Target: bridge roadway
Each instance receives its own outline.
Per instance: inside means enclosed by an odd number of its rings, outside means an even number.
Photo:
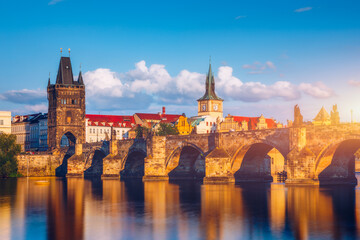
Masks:
[[[207,134],[176,136],[153,136],[147,139],[113,140],[101,144],[77,144],[75,152],[67,161],[67,177],[100,176],[104,179],[109,178],[141,178],[145,181],[203,178],[204,183],[217,183],[251,181],[272,181],[266,158],[269,151],[275,147],[285,158],[285,166],[287,173],[286,184],[356,184],[355,171],[355,153],[360,147],[360,124],[340,124],[332,126],[307,126],[299,128],[286,128]]]

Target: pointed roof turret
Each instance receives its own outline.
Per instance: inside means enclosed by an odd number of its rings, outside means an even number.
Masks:
[[[330,119],[330,116],[327,112],[323,106],[317,115],[314,119],[316,121],[325,121]]]
[[[84,85],[84,83],[82,75],[82,71],[80,70],[78,78],[78,84],[80,85]]]
[[[211,61],[209,64],[209,70],[206,79],[206,84],[205,88],[206,92],[205,93],[198,101],[203,100],[224,100],[222,99],[216,95],[215,90],[215,81],[211,66]]]
[[[49,72],[48,85],[49,87],[51,85],[50,80],[50,72]]]
[[[58,72],[56,82],[56,84],[66,84],[71,85],[69,84],[74,84],[73,75],[70,57],[61,57]]]

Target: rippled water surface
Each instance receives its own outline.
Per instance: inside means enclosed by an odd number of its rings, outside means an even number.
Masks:
[[[167,239],[353,239],[360,238],[360,188],[355,187],[287,187],[283,184],[208,185],[190,181],[176,182],[152,182],[88,179],[36,178],[22,178],[16,179],[0,180],[0,239]]]

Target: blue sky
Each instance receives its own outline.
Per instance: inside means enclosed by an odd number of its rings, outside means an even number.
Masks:
[[[15,113],[25,113],[37,111],[46,111],[46,95],[45,90],[49,73],[54,83],[60,56],[59,48],[64,48],[63,55],[68,56],[66,49],[70,47],[74,74],[78,73],[81,64],[87,86],[87,113],[130,114],[137,112],[158,112],[163,104],[169,112],[195,115],[197,110],[196,98],[201,97],[210,54],[214,73],[217,77],[216,84],[218,95],[224,98],[224,114],[257,116],[262,113],[268,117],[273,117],[283,122],[292,118],[294,104],[299,104],[306,120],[312,120],[323,104],[329,112],[333,103],[337,103],[343,121],[350,120],[350,109],[354,109],[355,117],[360,121],[360,56],[360,2],[355,1],[182,1],[84,1],[78,0],[40,1],[2,1],[0,11],[0,43],[2,47],[0,59],[1,71],[0,110],[11,110]]]

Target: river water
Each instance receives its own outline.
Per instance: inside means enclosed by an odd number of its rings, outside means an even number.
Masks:
[[[282,184],[206,185],[194,181],[171,182],[152,182],[88,179],[64,179],[63,178],[25,178],[0,180],[0,239],[133,239],[286,239],[353,239],[360,238],[360,187],[289,187]]]

